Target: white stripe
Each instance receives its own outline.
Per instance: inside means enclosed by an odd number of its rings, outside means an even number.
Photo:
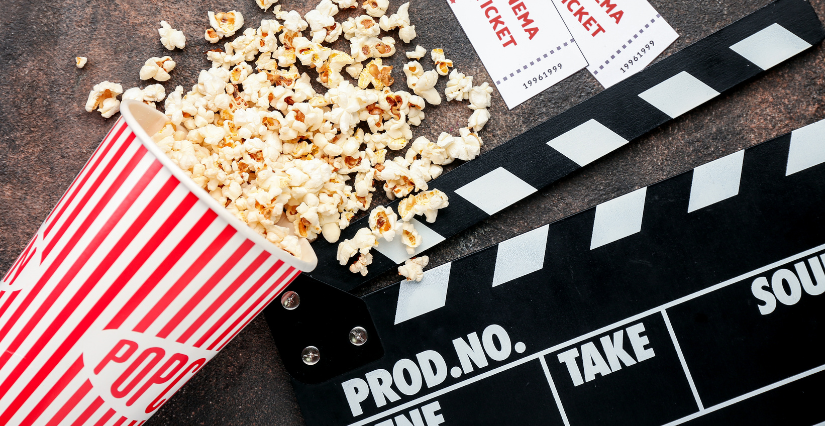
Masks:
[[[97,397],[97,392],[94,388],[90,388],[92,389],[79,401],[77,405],[66,417],[63,424],[70,424],[74,423],[77,419],[86,409],[90,407]],[[86,379],[84,376],[84,382]]]
[[[731,46],[732,50],[764,70],[769,69],[811,47],[810,44],[775,22],[768,27]]]
[[[253,246],[250,250],[209,293],[205,296],[183,320],[169,336],[169,339],[177,341],[195,322],[209,307],[252,263],[263,251],[262,247]],[[205,323],[198,328],[184,344],[192,345],[200,338],[202,334],[212,323],[213,314]]]
[[[459,195],[482,210],[490,216],[496,213],[537,191],[536,189],[504,168],[499,167],[454,191]]]
[[[691,294],[616,322],[533,354],[511,362],[494,369],[467,379],[400,405],[388,409],[372,416],[350,424],[349,426],[362,426],[410,407],[414,406],[508,370],[523,364],[540,358],[552,353],[632,323],[656,313],[731,285],[775,268],[809,256],[825,249],[825,244],[813,248],[754,270]],[[825,369],[825,366],[819,368]]]
[[[411,219],[410,222],[422,238],[422,242],[420,246],[416,248],[411,256],[406,250],[406,246],[402,243],[402,239],[400,233],[390,242],[382,240],[374,249],[397,264],[403,263],[407,260],[421,253],[445,240],[445,238],[421,222],[415,219]]]
[[[647,186],[601,204],[596,207],[590,250],[612,243],[641,231]]]
[[[86,217],[91,210],[123,169],[140,146],[140,142],[133,142],[125,151],[109,172],[103,179],[97,190],[83,206],[78,205],[89,192],[94,183],[101,175],[112,160],[118,150],[126,141],[129,132],[127,131],[116,141],[101,163],[79,191],[61,217],[53,226],[47,238],[47,242],[51,243],[75,209],[79,208],[77,219],[68,228],[62,237],[62,241],[55,245],[49,257],[51,261],[65,244],[67,239],[82,222],[81,218]]]
[[[190,301],[201,288],[200,284],[205,284],[225,263],[246,239],[241,234],[236,233],[201,271],[192,281],[192,284],[186,286],[182,292],[173,300],[169,307],[164,310],[150,327],[145,332],[150,335],[157,335],[171,320],[188,301]]]
[[[238,301],[242,302],[238,308],[234,311],[229,316],[204,343],[202,347],[206,349],[213,343],[217,341],[225,339],[232,334],[229,333],[221,339],[220,335],[239,319],[245,311],[251,307],[258,298],[267,293],[273,288],[273,283],[291,267],[284,262],[273,275],[269,278],[253,293],[245,299],[240,299],[244,294],[251,289],[258,279],[252,280],[248,280],[235,292],[237,295],[237,300],[226,304],[226,308],[222,314],[229,312],[229,308]],[[273,257],[260,268],[262,273],[259,278],[270,269],[278,260]],[[209,321],[210,327],[216,325],[221,315],[215,315],[213,321]],[[219,346],[216,344],[213,350]],[[243,321],[238,322],[240,325]]]
[[[704,410],[704,407],[702,403],[696,387],[682,352],[671,323],[665,309],[664,308],[661,312],[665,323],[668,330],[682,367],[685,374],[699,410]]]
[[[566,426],[570,426],[570,424],[556,388],[545,359],[545,357],[540,357],[539,360],[550,388],[558,409],[564,425]]]
[[[394,324],[396,325],[413,318],[417,317],[445,306],[448,286],[450,280],[451,262],[425,272],[421,282],[409,281],[402,281],[399,286],[399,291]]]
[[[692,183],[688,206],[688,213],[692,212],[738,195],[745,152],[742,150],[695,168],[693,172]]]
[[[719,95],[719,92],[713,89],[687,72],[684,71],[664,81],[640,94],[640,97],[672,118],[676,118]]]
[[[203,233],[187,251],[180,258],[169,271],[155,286],[141,303],[123,324],[120,328],[133,330],[157,304],[160,300],[192,265],[194,261],[200,257],[203,253],[216,238],[226,225],[216,218],[205,230]],[[194,221],[185,225],[191,228],[199,218]],[[203,209],[203,214],[207,211]]]
[[[586,122],[546,143],[582,167],[595,161],[629,142],[593,118]]]
[[[544,264],[549,224],[505,241],[498,245],[497,254],[492,286],[495,287],[534,272],[542,269]]]
[[[675,426],[689,421],[707,414],[729,406],[774,389],[825,370],[825,365],[823,365],[804,372],[774,383],[756,390],[708,408],[677,420],[666,424],[665,426]]]
[[[825,120],[823,120],[801,128],[792,132],[787,165],[786,170],[786,176],[802,171],[820,164],[825,163]]]

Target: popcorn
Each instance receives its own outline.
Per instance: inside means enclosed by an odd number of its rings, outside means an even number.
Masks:
[[[244,24],[244,19],[241,13],[235,10],[224,13],[216,13],[209,10],[208,14],[211,27],[214,31],[214,34],[219,38],[232,37]],[[210,35],[209,31],[207,29],[207,40]]]
[[[376,90],[381,90],[386,86],[390,86],[395,82],[391,75],[392,66],[383,66],[381,58],[377,58],[368,63],[359,76],[358,85],[361,89],[366,89],[371,83]]]
[[[491,105],[491,96],[493,89],[486,81],[480,86],[475,86],[470,90],[469,99],[470,103],[469,108],[476,110],[489,108]]]
[[[282,10],[275,0],[255,0],[264,11],[271,7],[277,19],[264,19],[258,28],[246,28],[241,35],[206,53],[213,67],[199,72],[197,84],[187,91],[180,85],[168,94],[160,84],[131,89],[122,94],[122,87],[97,87],[90,96],[90,109],[113,115],[119,108],[118,95],[152,105],[163,101],[168,122],[153,139],[160,149],[194,181],[229,212],[272,243],[298,257],[303,244],[321,236],[338,246],[337,260],[355,273],[368,274],[367,268],[373,261],[370,251],[382,239],[390,241],[399,236],[411,255],[423,240],[410,222],[418,214],[435,221],[439,209],[449,206],[446,194],[428,188],[429,182],[443,174],[442,166],[459,159],[467,161],[480,153],[481,140],[476,133],[489,119],[490,85],[473,86],[473,78],[452,70],[445,91],[448,100],[469,100],[473,113],[457,137],[444,133],[436,143],[413,136],[412,127],[423,123],[427,103],[440,104],[442,95],[435,89],[440,73],[446,75],[452,64],[438,48],[432,52],[436,70],[426,72],[415,59],[403,67],[410,91],[393,90],[392,68],[381,61],[397,51],[393,37],[380,37],[382,31],[398,30],[401,41],[408,42],[416,36],[409,17],[409,2],[401,6],[395,14],[387,15],[388,0],[368,0],[363,4],[366,14],[335,23],[340,9],[357,7],[356,0],[322,0],[305,15]],[[368,213],[368,226],[359,230],[352,239],[339,242],[342,230],[348,227],[358,211],[370,211],[378,180],[389,199],[402,198],[397,210],[380,206]],[[210,27],[204,37],[214,43],[233,35],[243,27],[243,16],[234,11],[223,14],[210,12]],[[175,64],[169,57],[149,59],[141,71],[141,78],[168,81]],[[185,46],[185,38],[164,21],[159,32],[165,47],[172,49]],[[419,280],[427,261],[405,265],[406,275]],[[327,46],[342,35],[349,41],[350,51],[342,52]],[[420,59],[428,52],[420,45],[407,58]],[[413,141],[405,155],[387,159],[387,152],[405,149]],[[315,93],[312,78],[326,88],[325,93]],[[305,74],[296,68],[297,61],[308,70]],[[344,78],[345,70],[358,84]]]
[[[434,189],[434,190],[420,193],[414,196],[409,196],[400,202],[398,208],[401,219],[405,222],[409,222],[414,216],[425,215],[427,222],[432,223],[436,220],[438,210],[445,208],[449,206],[448,197],[440,190]]]
[[[431,57],[435,64],[436,70],[439,74],[443,76],[447,76],[449,72],[449,68],[453,67],[453,62],[450,60],[445,58],[445,55],[442,49],[433,49],[431,52]]]
[[[409,43],[416,37],[415,26],[411,24],[409,16],[409,1],[399,7],[398,12],[389,17],[385,16],[381,17],[379,24],[382,30],[387,31],[398,28],[399,30],[399,38],[405,43]],[[422,55],[414,59],[419,59],[424,56]],[[408,58],[412,58],[409,55]]]
[[[421,245],[423,239],[419,233],[415,229],[413,224],[409,222],[404,222],[402,226],[402,243],[406,246],[406,250],[409,255],[415,255],[415,249]]]
[[[389,4],[389,0],[365,0],[361,6],[366,10],[367,14],[373,17],[380,17],[384,16],[388,8]]]
[[[256,2],[260,8],[264,10],[265,11],[270,7],[279,1],[280,0],[256,0]]]
[[[221,38],[216,31],[212,28],[208,28],[205,32],[205,39],[211,43],[217,43]]]
[[[145,80],[154,79],[160,82],[168,81],[171,77],[169,73],[175,68],[176,64],[168,55],[162,58],[154,57],[147,60],[140,71],[140,76],[141,80]]]
[[[84,57],[76,57],[76,66],[79,70],[80,69],[84,68],[88,61],[88,58]]]
[[[377,241],[371,230],[368,228],[363,228],[358,230],[354,237],[351,239],[345,240],[339,244],[337,254],[337,259],[342,266],[346,265],[351,257],[360,252],[362,254],[368,254],[373,247],[377,245]]]
[[[121,85],[105,81],[94,86],[89,95],[85,108],[87,112],[92,112],[97,109],[104,118],[109,118],[119,112],[121,102],[116,98],[123,93],[123,89]]]
[[[369,225],[372,232],[377,238],[382,238],[389,242],[393,240],[396,235],[398,217],[392,209],[381,206],[379,206],[372,211],[369,217]]]
[[[410,52],[406,52],[406,57],[409,59],[420,59],[424,57],[426,55],[427,51],[426,49],[419,45],[417,45],[414,51]]]
[[[427,102],[434,105],[440,105],[441,99],[439,92],[434,87],[438,80],[438,74],[434,69],[429,71],[425,72],[417,79],[412,88],[415,94],[422,97]]]
[[[407,280],[419,282],[422,280],[424,275],[423,268],[427,266],[429,260],[428,256],[421,256],[421,257],[410,259],[406,261],[404,265],[398,267],[398,271],[399,275],[404,276]]]
[[[186,38],[183,32],[172,28],[166,21],[161,21],[161,27],[158,31],[160,36],[162,45],[168,50],[173,50],[176,48],[181,49],[185,49]]]
[[[477,109],[473,112],[468,121],[468,128],[472,129],[474,133],[481,131],[489,120],[491,116],[489,112],[486,108],[481,109]]]
[[[473,86],[473,76],[464,76],[466,75],[455,70],[450,73],[446,89],[445,90],[445,94],[448,101],[455,100],[461,101],[469,99],[470,91]]]
[[[369,274],[367,268],[372,262],[373,258],[371,254],[365,253],[366,254],[361,254],[357,260],[349,268],[352,273],[361,273],[363,277]]]
[[[480,146],[482,142],[478,136],[472,133],[465,127],[460,130],[461,137],[455,137],[443,132],[438,137],[437,145],[444,148],[450,159],[459,159],[465,161],[469,161],[480,155]]]
[[[293,10],[283,15],[278,18],[284,20],[283,24],[285,29],[288,31],[299,33],[307,29],[308,23],[302,19],[300,14]]]

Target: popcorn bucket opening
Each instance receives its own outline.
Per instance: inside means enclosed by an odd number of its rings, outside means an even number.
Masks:
[[[122,115],[0,283],[0,425],[37,424],[142,424],[271,302],[303,271],[314,269],[318,260],[307,242],[300,259],[274,245],[224,209],[206,191],[196,186],[149,138],[167,122],[164,115],[139,102],[124,101]]]

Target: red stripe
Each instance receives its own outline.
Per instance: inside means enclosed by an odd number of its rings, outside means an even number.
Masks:
[[[44,231],[44,238],[48,236],[54,226],[59,220],[65,212],[65,211],[80,191],[85,185],[87,181],[94,171],[99,167],[111,148],[115,145],[115,141],[120,138],[122,133],[127,127],[124,122],[117,134],[106,147],[105,149],[97,159],[88,173],[83,178],[79,184],[71,187],[73,192],[71,196],[61,208],[57,215],[52,222],[51,221]],[[120,152],[111,159],[109,164],[110,168],[119,159],[122,154],[124,149],[128,146],[131,140],[129,140],[121,147]],[[76,208],[80,208],[85,203],[81,202]],[[100,177],[105,177],[106,172],[102,172]],[[94,192],[90,189],[90,193]]]
[[[121,426],[126,420],[126,418],[125,417],[121,417],[113,426]]]
[[[110,420],[115,414],[115,410],[110,408],[98,421],[95,425],[96,426],[102,426]]]
[[[77,375],[82,370],[83,366],[82,357],[79,357],[53,386],[31,411],[21,424],[28,425],[32,425],[43,412]],[[7,410],[3,415],[5,421],[0,423],[7,424],[14,413],[9,414]]]
[[[281,260],[277,260],[273,266],[259,278],[257,282],[248,289],[210,328],[197,342],[194,346],[200,347],[208,340],[213,337],[215,333],[221,326],[225,325],[231,316],[237,313],[240,309],[285,263]],[[219,340],[229,333],[225,331],[218,339]],[[208,350],[212,350],[216,343],[214,343],[208,347]]]
[[[121,125],[124,120],[119,119],[112,127],[85,164],[70,185],[68,190],[63,194],[60,200],[56,203],[54,208],[44,222],[44,223],[49,222],[49,220],[55,213],[57,209],[61,204],[80,177],[89,167],[92,161],[106,144],[111,141],[109,137],[117,127]]]
[[[0,368],[5,365],[12,353],[16,351],[32,330],[60,296],[104,239],[108,237],[111,230],[132,205],[162,166],[159,162],[155,161],[153,163],[97,234],[81,255],[37,309],[36,313],[29,315],[27,322],[4,353],[0,357]],[[51,266],[48,272],[40,280],[35,288],[18,308],[11,320],[0,331],[0,336],[4,336],[8,333],[8,329],[13,325],[44,286],[40,285],[55,272]],[[136,155],[130,164],[139,162],[142,157]],[[122,253],[113,251],[108,254],[107,259],[113,255],[118,256]],[[51,327],[62,325],[62,321],[56,320],[51,325]],[[112,264],[104,262],[98,268],[103,267],[107,269]],[[97,215],[92,215],[80,228],[88,226],[90,219]],[[123,175],[128,174],[131,170],[124,170]],[[77,305],[69,304],[72,308]],[[80,229],[77,238],[81,235]],[[0,389],[0,394],[4,393]]]
[[[260,295],[258,299],[247,308],[245,312],[236,319],[207,349],[212,350],[220,342],[224,341],[224,339],[232,330],[236,330],[228,340],[218,346],[219,350],[252,320],[258,314],[256,313],[250,317],[253,310],[258,312],[271,302],[272,298],[276,296],[285,285],[283,283],[286,278],[290,277],[286,284],[291,282],[291,276],[296,269],[289,267],[287,271],[281,275],[269,290]],[[241,321],[245,321],[240,328],[236,328]],[[261,305],[265,300],[267,300],[265,304]]]
[[[263,250],[258,256],[230,285],[198,318],[177,340],[180,344],[186,342],[210,317],[214,315],[218,308],[225,303],[226,299],[238,289],[243,283],[247,281],[252,274],[258,270],[258,269],[270,255]]]
[[[24,270],[27,265],[37,252],[37,248],[35,248],[31,253],[29,256],[23,263],[17,271],[14,276],[8,283],[9,286],[13,285],[20,273]]]
[[[234,229],[231,225],[227,225],[223,231],[192,265],[164,295],[152,308],[134,329],[135,332],[144,333],[151,325],[169,306],[172,302],[191,282],[226,244],[236,233]]]
[[[128,136],[126,141],[115,154],[110,162],[106,166],[87,192],[72,211],[58,231],[50,238],[43,253],[43,259],[46,259],[48,255],[60,240],[95,193],[97,193],[104,180],[109,176],[116,165],[130,146],[132,141],[136,137],[133,133]],[[139,145],[136,154],[145,155],[146,149],[143,145]],[[112,186],[119,185],[117,182],[113,182]],[[98,206],[105,204],[99,202]]]
[[[71,426],[82,426],[87,423],[88,419],[103,405],[103,400],[98,396],[89,406],[86,410],[83,411],[77,419],[73,422]]]
[[[93,387],[90,381],[86,380],[70,399],[66,402],[50,421],[45,426],[58,426],[65,418],[79,403],[90,391]]]
[[[104,329],[118,329],[123,323],[145,299],[148,295],[157,285],[203,234],[218,215],[212,210],[207,210],[188,232],[146,280],[135,293],[124,305],[112,319]]]
[[[176,209],[163,224],[130,263],[65,339],[12,402],[7,410],[0,418],[0,425],[5,424],[31,395],[39,385],[86,332],[117,295],[133,277],[157,248],[197,201],[197,197],[193,194],[189,193]],[[62,322],[56,319],[44,333],[24,358],[24,361],[17,365],[0,387],[0,395],[7,393],[9,388],[33,361]],[[98,282],[109,266],[123,251],[125,246],[113,249],[110,253],[111,259],[108,263],[105,259],[79,291],[65,309],[57,317],[64,318],[73,312],[70,310],[79,304],[79,299],[83,299]],[[148,207],[141,215],[151,216],[156,211]],[[144,225],[135,223],[138,228]]]
[[[164,327],[157,335],[161,338],[167,338],[171,333],[192,311],[206,296],[240,261],[254,245],[251,241],[245,240],[233,254],[205,284],[199,288],[195,295],[189,299],[186,303]]]
[[[20,291],[13,291],[9,296],[9,297],[6,301],[2,307],[0,307],[0,317],[3,317],[2,316],[12,303],[16,297],[16,296],[20,294]]]
[[[35,242],[37,238],[37,233],[30,241],[26,247],[24,251],[17,259],[13,266],[8,270],[3,279],[4,282],[10,273],[11,274],[14,269],[21,263],[22,259],[26,258],[27,255],[31,249]]]

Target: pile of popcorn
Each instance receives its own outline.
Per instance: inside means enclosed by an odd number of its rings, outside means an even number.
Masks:
[[[369,251],[381,242],[399,238],[411,256],[423,241],[410,220],[421,215],[430,223],[435,221],[439,210],[449,205],[446,193],[428,187],[428,182],[442,174],[442,167],[457,160],[468,161],[479,155],[482,141],[478,134],[489,120],[492,88],[486,83],[475,86],[471,77],[457,71],[441,49],[431,50],[432,69],[427,71],[420,61],[428,51],[420,46],[405,54],[411,61],[404,66],[407,90],[393,90],[392,68],[381,61],[397,52],[396,41],[380,33],[396,30],[405,44],[417,37],[409,15],[409,2],[402,5],[395,14],[387,15],[389,0],[366,0],[361,6],[367,14],[335,22],[339,9],[359,7],[355,0],[324,0],[303,17],[296,11],[283,12],[279,5],[273,8],[276,19],[263,20],[258,28],[248,28],[222,48],[206,52],[213,67],[201,71],[196,85],[189,92],[179,86],[167,96],[161,84],[123,91],[122,85],[106,82],[94,86],[85,109],[90,112],[97,110],[107,119],[119,111],[120,96],[153,105],[163,101],[169,121],[153,139],[168,157],[226,209],[274,244],[301,258],[300,238],[313,241],[320,235],[333,244],[359,211],[369,211],[378,181],[389,199],[401,199],[397,212],[379,205],[369,213],[369,225],[338,245],[337,260],[355,273],[366,275],[373,258]],[[442,132],[435,143],[422,136],[413,140],[412,127],[421,125],[427,104],[439,105],[443,99],[435,86],[441,76],[449,76],[444,95],[448,101],[467,102],[472,114],[457,136]],[[204,37],[213,44],[235,35],[245,24],[241,13],[232,11],[224,13],[209,12],[210,27]],[[176,65],[170,56],[148,59],[140,71],[141,80],[167,81]],[[185,48],[186,36],[163,21],[159,30],[162,44],[169,50]],[[420,281],[428,259],[422,257],[405,262],[398,270],[403,276]],[[336,41],[342,36],[351,44],[349,53],[322,46]],[[312,76],[296,68],[298,63],[312,71],[316,81],[328,90],[317,94],[311,83]],[[255,0],[265,11],[278,0]],[[391,154],[409,146],[405,156]]]

